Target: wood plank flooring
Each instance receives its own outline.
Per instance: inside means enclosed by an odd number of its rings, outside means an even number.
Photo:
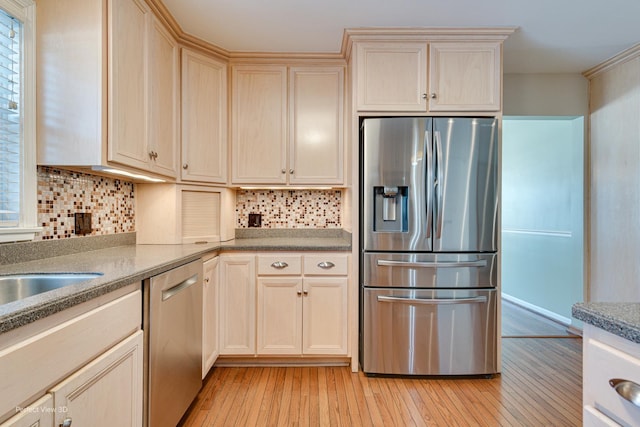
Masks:
[[[577,336],[567,331],[566,326],[517,305],[504,299],[502,301],[502,337],[553,337],[576,338]]]
[[[417,379],[368,377],[361,373],[352,373],[348,367],[214,367],[207,377],[202,390],[181,422],[181,426],[474,426],[580,426],[582,421],[582,339],[524,338],[503,338],[502,374],[490,379]]]

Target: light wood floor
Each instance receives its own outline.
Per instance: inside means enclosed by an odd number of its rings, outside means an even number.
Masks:
[[[555,337],[576,338],[577,336],[567,331],[567,327],[563,325],[503,299],[502,302],[502,315],[501,324],[503,337]]]
[[[250,426],[513,426],[580,426],[582,418],[581,339],[503,338],[502,374],[491,379],[409,379],[368,377],[361,373],[352,373],[348,367],[311,367],[277,368],[268,367],[234,368],[214,367],[207,377],[202,390],[182,421],[181,426],[210,426],[227,425]]]

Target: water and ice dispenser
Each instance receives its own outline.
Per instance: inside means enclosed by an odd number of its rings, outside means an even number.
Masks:
[[[374,186],[374,219],[373,224],[375,232],[406,232],[408,229],[408,214],[407,210],[408,200],[408,186],[389,187],[385,186]]]

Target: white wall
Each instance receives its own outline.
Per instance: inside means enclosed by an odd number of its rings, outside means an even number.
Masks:
[[[588,80],[580,74],[505,74],[503,82],[503,116],[588,116]]]
[[[520,117],[503,119],[502,172],[502,293],[529,304],[538,310],[567,324],[571,322],[571,305],[583,301],[583,151],[584,145],[583,118],[543,118]]]
[[[640,302],[640,48],[626,60],[593,76],[591,80],[590,151],[591,155],[590,204],[590,301]]]

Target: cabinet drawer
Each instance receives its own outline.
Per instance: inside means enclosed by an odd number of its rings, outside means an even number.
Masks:
[[[583,427],[616,427],[621,425],[615,422],[592,406],[587,405],[583,409]]]
[[[4,383],[0,390],[0,417],[8,411],[23,404],[38,393],[54,384],[140,328],[142,303],[141,292],[138,290],[61,324],[55,326],[0,352],[0,377]]]
[[[300,255],[258,255],[258,275],[300,275],[302,272],[302,264]]]
[[[319,254],[317,255],[304,255],[304,271],[305,275],[348,275],[348,254],[326,254],[328,255]]]
[[[610,385],[610,380],[619,379],[631,381],[640,387],[640,359],[594,339],[586,340],[584,359],[584,406],[593,406],[608,417],[623,424],[636,425],[640,417],[640,408],[624,398]]]

